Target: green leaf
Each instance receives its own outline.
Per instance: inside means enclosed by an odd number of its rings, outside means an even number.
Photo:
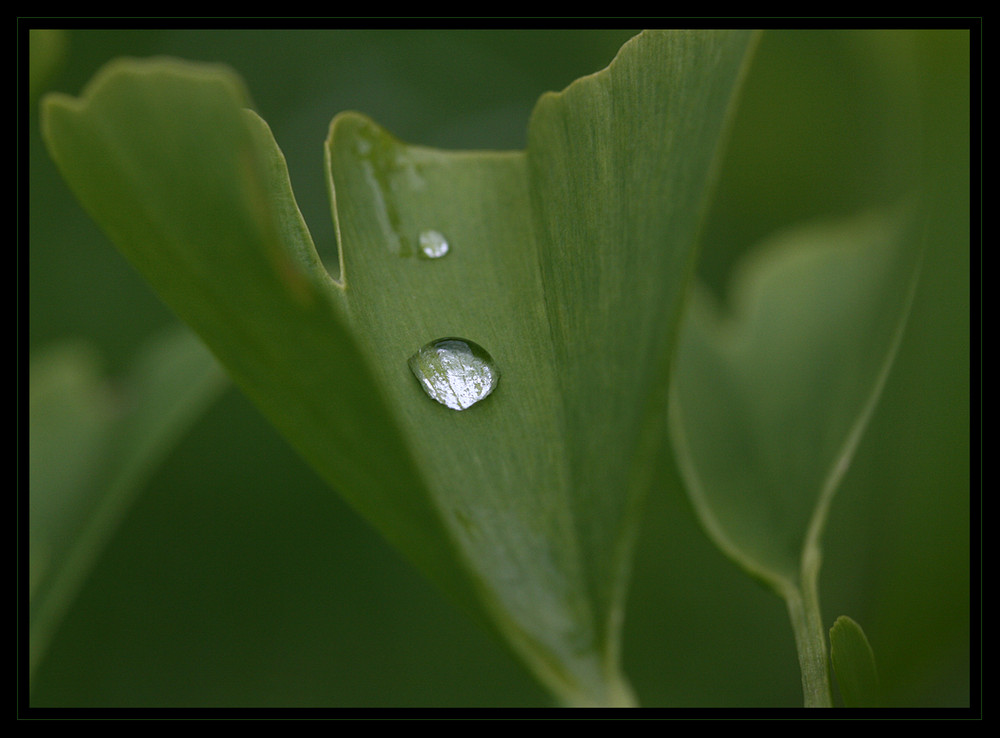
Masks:
[[[609,71],[580,80],[559,95],[544,95],[533,113],[529,135],[529,163],[541,276],[559,386],[562,392],[571,499],[593,601],[598,604],[598,635],[615,653],[634,536],[656,455],[661,449],[669,375],[702,218],[731,99],[756,36],[748,33],[712,32],[646,33],[626,45]]]
[[[103,373],[95,348],[77,340],[58,344],[32,358],[29,382],[29,533],[30,671],[33,675],[61,621],[90,570],[147,479],[182,434],[227,386],[224,372],[203,345],[188,329],[174,326],[145,345],[127,376],[112,383]]]
[[[31,28],[28,34],[28,78],[30,99],[33,104],[63,60],[66,43],[65,32],[57,29],[39,29]]]
[[[722,312],[703,291],[695,294],[682,336],[672,390],[670,416],[672,437],[690,498],[703,525],[717,546],[753,576],[760,579],[787,600],[803,659],[807,650],[811,677],[826,683],[825,639],[820,625],[816,587],[821,556],[820,539],[832,498],[847,469],[885,383],[904,328],[916,282],[922,243],[909,207],[793,229],[758,249],[734,282],[730,311]]]
[[[852,619],[846,616],[839,616],[830,630],[831,660],[845,707],[878,707],[879,681],[873,652],[863,629]]]
[[[45,134],[54,157],[80,200],[167,303],[202,335],[243,389],[317,470],[394,544],[509,642],[542,682],[567,704],[631,704],[618,655],[625,583],[640,507],[665,412],[666,382],[697,231],[729,105],[753,34],[740,32],[644,33],[625,46],[611,67],[541,100],[531,120],[527,152],[445,152],[404,144],[361,114],[344,113],[332,121],[325,151],[340,258],[327,274],[294,202],[283,158],[264,121],[242,109],[248,98],[229,71],[162,60],[120,63],[103,72],[78,101],[59,96],[46,102]],[[490,354],[501,377],[492,395],[459,412],[428,398],[409,363],[425,344],[445,338],[469,340]],[[439,259],[419,257],[419,235],[430,228],[444,235],[451,250]],[[439,371],[440,363],[416,361],[418,371]]]
[[[189,63],[173,59],[122,60],[109,63],[91,82],[80,99],[54,93],[43,100],[42,131],[54,160],[83,206],[165,302],[202,337],[232,377],[315,469],[369,519],[377,519],[384,534],[461,597],[464,568],[457,560],[378,387],[335,305],[337,291],[318,259],[291,192],[284,160],[263,120],[245,108],[250,99],[239,78],[227,67]]]

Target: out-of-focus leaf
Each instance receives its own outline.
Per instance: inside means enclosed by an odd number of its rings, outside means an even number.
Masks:
[[[32,360],[29,393],[29,523],[30,669],[33,674],[64,615],[94,563],[148,477],[177,440],[227,385],[225,374],[201,342],[186,329],[175,327],[151,341],[142,351],[128,375],[117,383],[104,376],[95,348],[76,341],[53,346]]]
[[[28,76],[30,101],[34,102],[43,90],[51,77],[63,60],[66,43],[65,31],[56,29],[30,29],[28,36],[29,45],[28,54]]]
[[[730,311],[723,313],[698,292],[683,333],[671,406],[672,425],[679,456],[697,512],[717,543],[743,566],[778,590],[797,584],[810,528],[822,523],[831,496],[847,468],[888,373],[908,313],[921,243],[906,214],[867,214],[844,222],[805,227],[782,235],[760,249],[743,270],[733,288]]]
[[[672,391],[670,413],[672,437],[690,498],[707,533],[722,551],[796,607],[814,597],[820,562],[820,539],[832,498],[849,465],[889,373],[905,325],[916,282],[921,251],[921,234],[908,207],[893,211],[864,214],[844,221],[807,226],[781,235],[757,251],[734,283],[729,312],[714,306],[705,293],[697,293],[683,331]]]
[[[830,630],[831,660],[839,688],[845,707],[879,707],[879,681],[873,651],[863,630],[854,620],[846,616],[839,616]]]

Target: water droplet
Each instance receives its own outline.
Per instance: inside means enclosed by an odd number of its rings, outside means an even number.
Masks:
[[[420,255],[429,259],[436,259],[445,256],[448,252],[450,247],[444,235],[435,230],[426,230],[419,234]]]
[[[499,378],[499,372],[490,354],[475,342],[457,338],[445,338],[428,343],[410,358],[408,362],[411,370],[427,394],[436,401],[454,410],[465,410],[491,394],[497,385]]]

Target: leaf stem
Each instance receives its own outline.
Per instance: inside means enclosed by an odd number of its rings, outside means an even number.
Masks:
[[[804,560],[801,588],[789,587],[785,595],[796,643],[801,674],[804,702],[804,707],[832,707],[833,703],[826,644],[826,637],[819,604],[818,588],[819,554]]]
[[[585,693],[581,691],[562,697],[562,706],[567,707],[578,707],[628,708],[639,707],[638,701],[628,681],[621,674],[614,674],[608,676],[597,694]]]

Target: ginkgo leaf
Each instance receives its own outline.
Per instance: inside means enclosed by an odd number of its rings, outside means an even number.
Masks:
[[[29,674],[34,674],[64,616],[94,564],[150,475],[180,436],[228,385],[224,372],[205,347],[189,330],[178,324],[153,337],[140,352],[127,375],[113,380],[104,374],[96,348],[83,341],[67,341],[51,346],[31,358],[29,395]]]
[[[202,336],[241,387],[327,481],[390,540],[479,619],[500,633],[544,684],[566,704],[632,704],[633,698],[621,672],[618,655],[625,585],[643,494],[663,422],[669,367],[715,157],[754,33],[689,31],[645,33],[630,41],[608,68],[541,100],[532,117],[526,152],[446,152],[405,144],[360,113],[343,113],[332,121],[325,151],[340,263],[323,265],[293,197],[282,155],[264,121],[244,108],[249,97],[229,70],[164,60],[121,62],[102,72],[79,100],[50,96],[43,111],[46,140],[60,169],[86,208],[165,301]],[[486,355],[495,374],[474,402],[439,402],[479,381],[452,371],[481,373]],[[424,347],[443,341],[477,347],[455,357],[419,358]],[[450,390],[429,396],[420,374],[444,379]]]
[[[727,311],[722,309],[703,291],[696,292],[682,335],[671,393],[670,418],[672,439],[687,490],[705,530],[722,551],[788,601],[801,650],[808,643],[818,675],[826,672],[824,629],[818,621],[817,580],[821,556],[820,541],[828,510],[885,384],[905,326],[916,283],[922,247],[921,233],[911,207],[868,213],[837,222],[813,224],[778,235],[757,250],[734,281]],[[800,625],[809,629],[805,642]]]

